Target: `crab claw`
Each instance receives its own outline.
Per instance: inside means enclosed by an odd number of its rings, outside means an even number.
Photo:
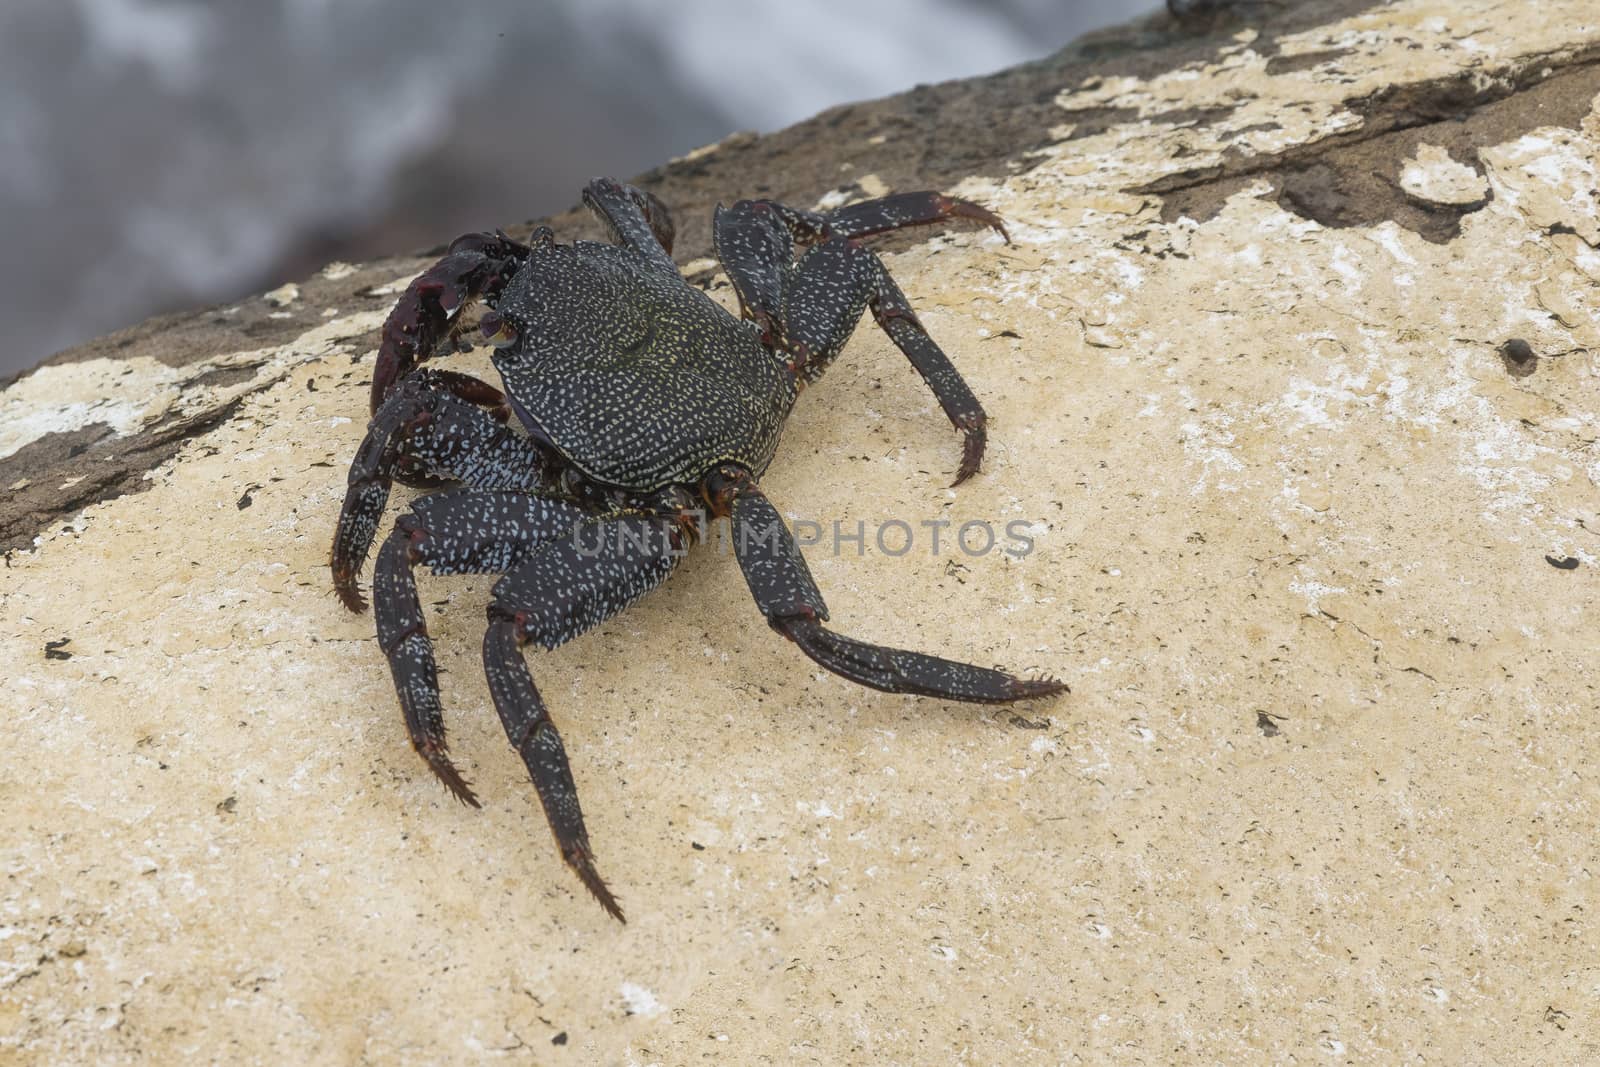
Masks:
[[[517,334],[515,327],[499,313],[490,311],[484,314],[480,319],[479,330],[485,341],[497,348],[502,348],[511,344],[516,340]]]
[[[397,383],[433,353],[450,332],[450,326],[468,304],[481,297],[493,297],[530,249],[502,234],[477,233],[456,238],[443,258],[413,279],[384,323],[371,391],[370,410],[375,415]]]

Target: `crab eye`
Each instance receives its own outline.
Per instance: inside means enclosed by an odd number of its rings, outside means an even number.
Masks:
[[[513,343],[517,336],[515,328],[507,319],[493,311],[484,314],[480,319],[479,329],[486,341],[496,347],[505,347]]]

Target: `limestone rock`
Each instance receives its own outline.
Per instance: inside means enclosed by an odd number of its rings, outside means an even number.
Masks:
[[[1416,158],[1405,162],[1400,177],[1400,184],[1404,191],[1415,198],[1435,204],[1456,207],[1479,205],[1486,198],[1489,188],[1486,178],[1471,167],[1452,158],[1447,150],[1437,146],[1424,144],[1419,147]]]
[[[486,802],[481,812],[456,806],[410,750],[369,619],[346,616],[329,593],[326,548],[364,416],[377,324],[426,257],[336,268],[297,283],[298,298],[172,316],[75,351],[0,391],[0,654],[10,666],[0,788],[0,1058],[8,1062],[1068,1062],[1594,1062],[1600,1013],[1594,873],[1600,462],[1596,375],[1600,24],[1583,1],[1409,0],[1268,5],[1260,25],[1221,21],[1204,34],[1157,17],[1009,72],[837,110],[775,136],[733,138],[640,178],[676,211],[682,264],[707,257],[710,204],[752,194],[809,205],[931,185],[983,201],[1009,219],[1014,246],[970,229],[896,236],[885,260],[993,417],[987,470],[956,492],[944,488],[958,445],[918,378],[870,322],[801,404],[766,486],[790,516],[870,529],[887,519],[1024,524],[1029,554],[811,549],[813,569],[844,632],[1064,675],[1074,692],[1049,704],[990,710],[877,694],[821,673],[761,624],[731,558],[701,553],[644,603],[532,666],[565,734],[602,867],[630,911],[624,928],[595,908],[558,860],[520,763],[504,742],[476,662],[488,579],[423,578],[458,760]],[[1471,199],[1404,176],[1445,156],[1482,177],[1486,195]],[[563,237],[596,233],[576,215],[553,220]],[[719,273],[700,262],[693,276],[727,300]]]

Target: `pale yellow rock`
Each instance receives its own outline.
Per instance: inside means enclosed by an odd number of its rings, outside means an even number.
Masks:
[[[0,653],[10,665],[0,785],[0,1062],[105,1063],[1589,1063],[1600,1059],[1595,827],[1600,824],[1596,359],[1577,332],[1596,323],[1598,293],[1569,233],[1598,232],[1584,164],[1600,151],[1600,127],[1539,130],[1485,152],[1496,196],[1442,246],[1388,224],[1333,230],[1288,214],[1258,185],[1235,194],[1214,219],[1162,221],[1158,197],[1135,206],[1124,191],[1226,151],[1228,131],[1274,121],[1285,145],[1349,128],[1340,100],[1397,83],[1600,43],[1591,3],[1401,0],[1278,43],[1286,55],[1340,47],[1338,60],[1274,77],[1246,38],[1215,64],[1062,91],[1063,106],[1238,107],[1221,126],[1184,129],[1195,155],[1174,161],[1148,118],[1047,150],[1024,176],[971,180],[961,189],[1014,221],[1015,248],[971,230],[890,256],[897,279],[992,414],[986,471],[950,492],[958,445],[924,386],[882,334],[864,326],[826,378],[803,396],[765,488],[792,519],[1023,522],[1035,544],[1024,557],[810,552],[838,628],[851,634],[1064,676],[1074,692],[1050,703],[989,710],[873,693],[823,673],[762,624],[731,558],[703,552],[625,615],[531,665],[567,740],[600,864],[630,913],[625,928],[604,917],[560,864],[524,771],[495,718],[477,661],[490,578],[421,578],[457,758],[486,802],[478,812],[454,804],[410,749],[369,618],[347,616],[328,593],[327,546],[363,420],[373,320],[349,315],[268,353],[239,413],[154,473],[149,490],[91,507],[0,569]],[[1515,334],[1547,356],[1531,376],[1511,379],[1495,349]],[[34,397],[14,412],[42,426],[82,424]],[[1117,247],[1134,230],[1164,257]],[[1085,325],[1120,337],[1121,347],[1095,347]],[[71,659],[46,659],[43,644],[66,638]]]
[[[1593,191],[1600,185],[1593,140],[1578,131],[1545,127],[1531,132],[1515,141],[1483,152],[1501,196],[1525,215],[1531,225],[1543,231],[1558,226],[1569,227],[1591,247],[1600,243],[1600,220]]]

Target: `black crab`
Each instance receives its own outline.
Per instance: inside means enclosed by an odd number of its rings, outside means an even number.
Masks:
[[[366,608],[356,578],[375,539],[393,481],[444,490],[413,500],[377,553],[372,581],[376,626],[415,749],[457,798],[474,807],[479,802],[449,758],[435,663],[412,571],[420,563],[440,574],[497,573],[482,651],[488,686],[507,735],[528,768],[563,857],[608,913],[622,921],[623,912],[596,869],[567,755],[524,661],[522,645],[554,649],[608,619],[667,579],[708,513],[731,522],[733,550],[753,598],[771,626],[824,668],[874,689],[980,703],[1002,703],[1062,693],[1064,684],[854,640],[827,629],[828,610],[788,527],[758,486],[798,393],[835,359],[867,309],[919,372],[965,439],[956,484],[978,471],[985,443],[985,412],[952,364],[927,334],[882,262],[857,239],[903,227],[965,217],[1006,232],[998,217],[976,204],[931,192],[898,194],[819,214],[760,199],[717,208],[713,222],[715,251],[737,295],[744,317],[736,319],[680,275],[671,257],[674,226],[658,198],[610,179],[595,179],[583,198],[613,242],[559,244],[545,227],[521,244],[502,233],[465,235],[410,284],[383,327],[371,394],[372,422],[351,467],[330,561],[335,589],[352,612]],[[418,366],[423,360],[461,347],[462,311],[476,299],[488,307],[480,321],[506,392],[466,374]]]

